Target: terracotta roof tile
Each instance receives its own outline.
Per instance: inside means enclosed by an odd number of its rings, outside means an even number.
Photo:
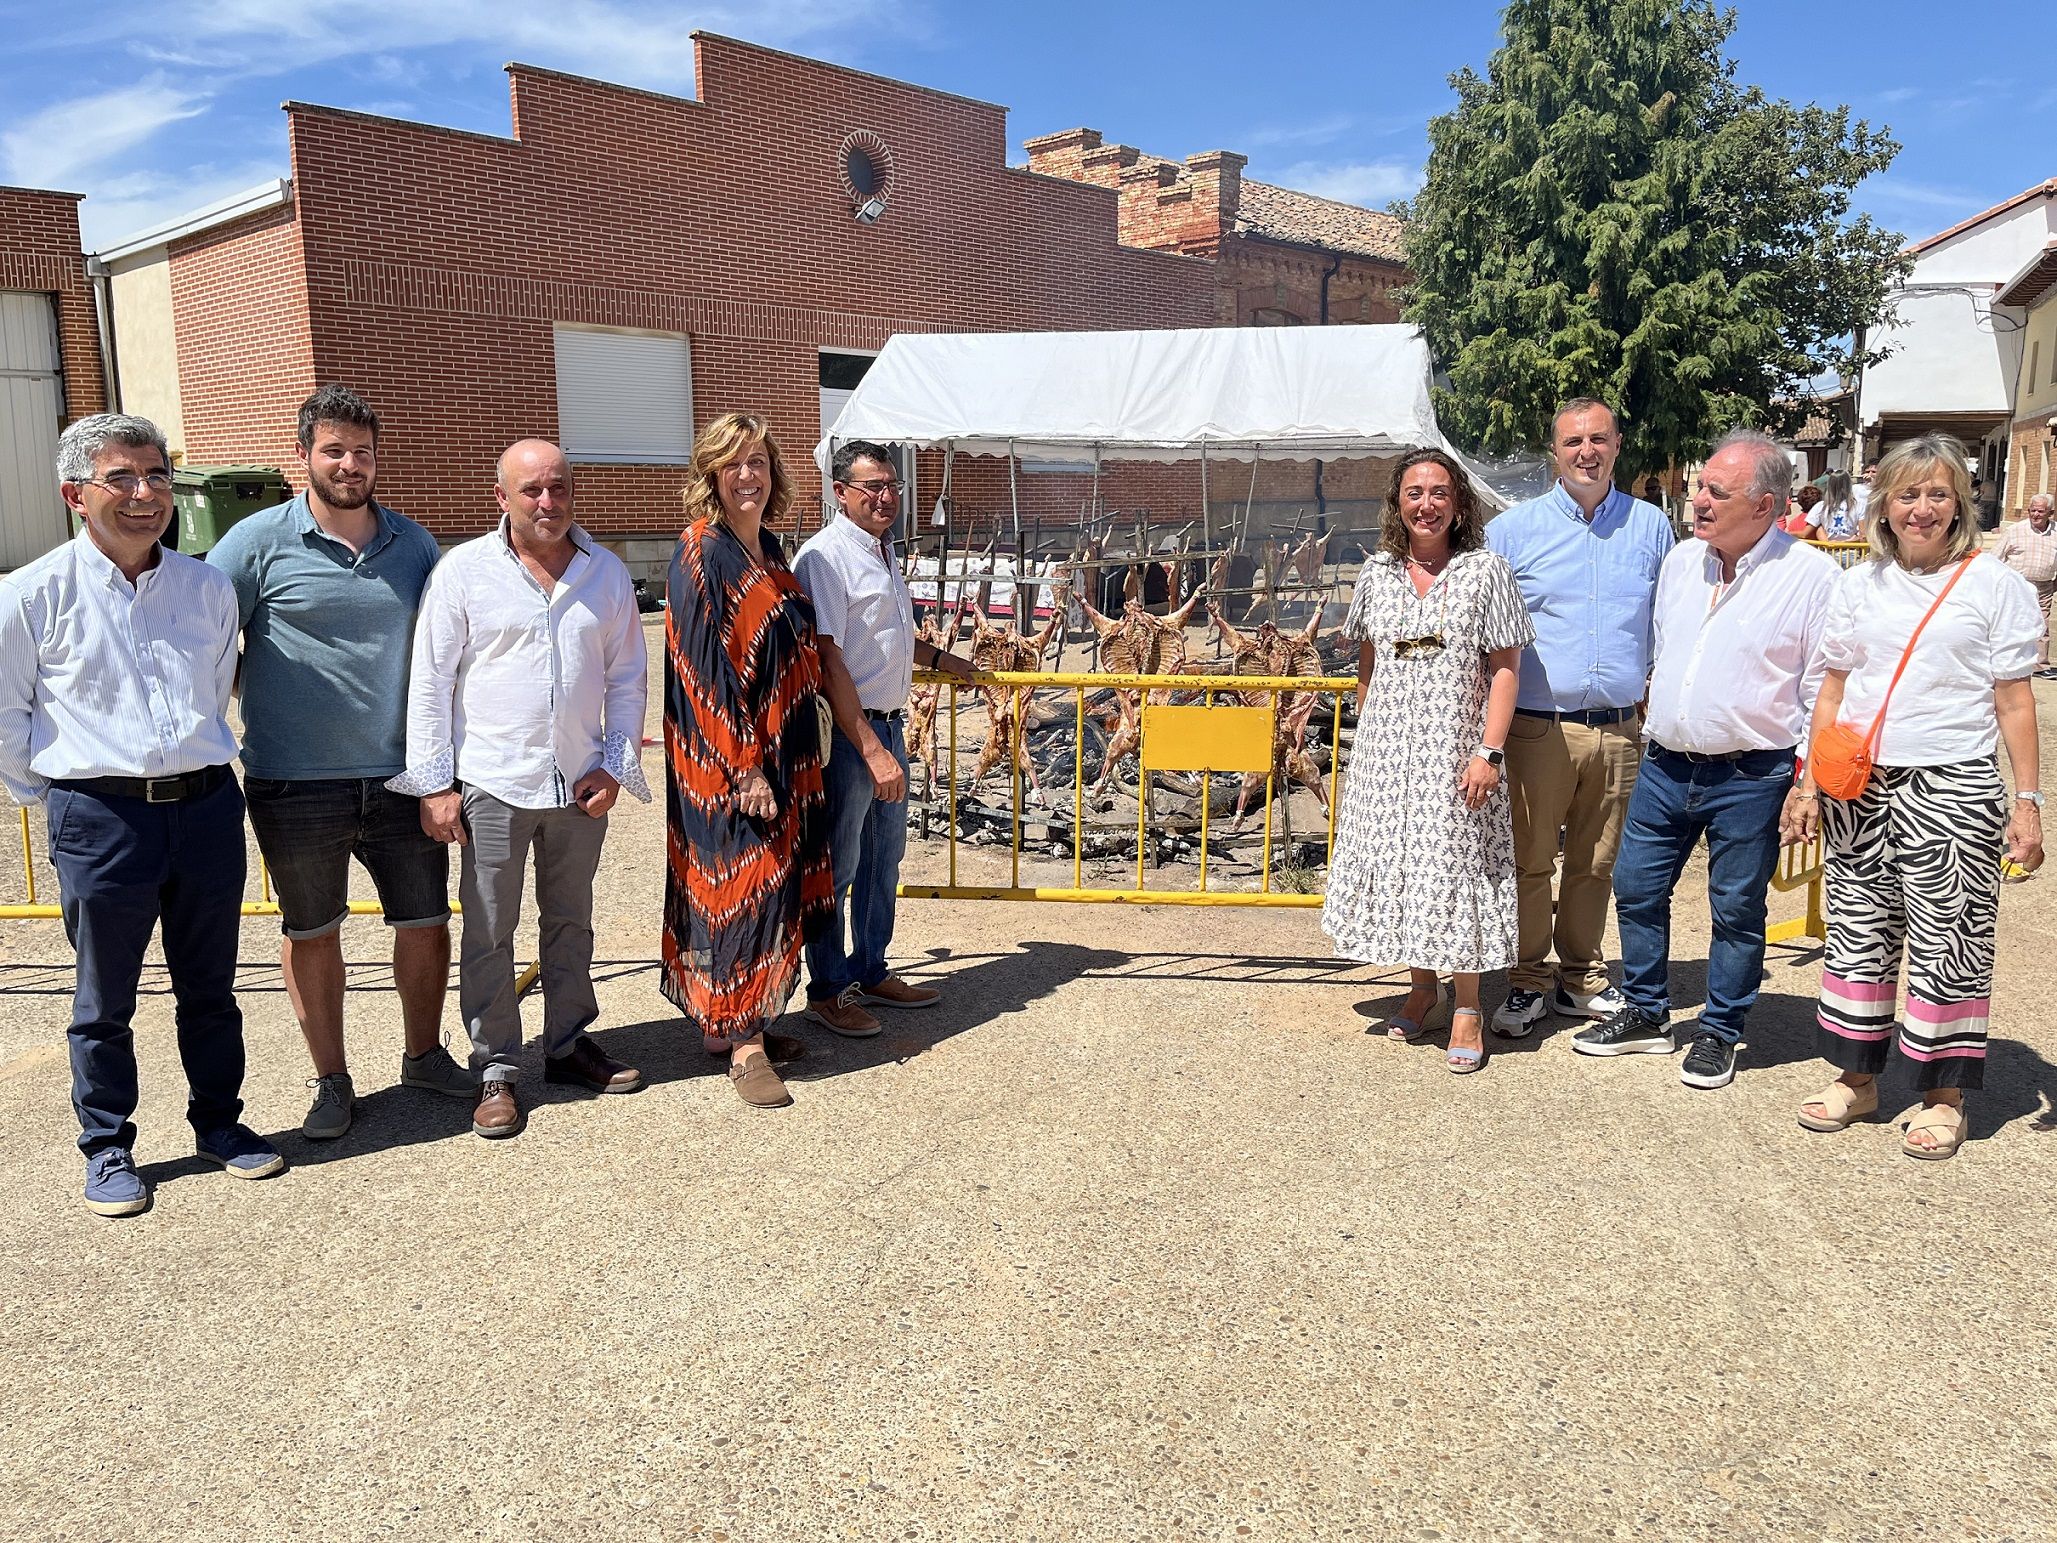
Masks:
[[[1247,179],[1242,182],[1235,233],[1255,238],[1267,238],[1398,263],[1405,261],[1401,242],[1406,223],[1393,215]]]

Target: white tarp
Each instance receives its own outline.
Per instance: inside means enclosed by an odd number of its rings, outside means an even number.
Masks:
[[[1450,448],[1437,423],[1430,398],[1431,358],[1418,329],[1404,325],[996,334],[901,334],[891,338],[815,451],[825,473],[833,442],[857,438],[1035,460],[1189,460],[1205,448],[1228,459],[1301,459],[1391,455],[1422,446]]]

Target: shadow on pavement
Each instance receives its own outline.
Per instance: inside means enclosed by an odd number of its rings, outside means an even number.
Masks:
[[[1131,962],[1127,953],[1058,942],[1029,941],[1007,954],[957,955],[944,946],[928,949],[926,963],[904,967],[899,973],[911,982],[932,985],[944,992],[940,1005],[914,1013],[881,1010],[882,1033],[866,1040],[844,1040],[802,1017],[803,994],[798,991],[776,1030],[802,1038],[807,1043],[807,1057],[779,1070],[787,1082],[804,1083],[909,1060],[951,1037],[1028,1006],[1066,984]],[[648,1085],[725,1072],[727,1058],[708,1054],[680,1016],[670,1012],[663,1018],[603,1030],[592,1037],[612,1057],[640,1067]]]

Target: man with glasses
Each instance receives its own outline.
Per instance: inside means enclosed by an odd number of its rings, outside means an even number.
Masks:
[[[393,937],[393,972],[404,1027],[400,1084],[469,1101],[476,1084],[441,1045],[439,1032],[450,959],[447,849],[423,831],[418,801],[383,786],[405,767],[407,673],[415,618],[440,548],[424,528],[376,501],[379,418],[355,392],[332,384],[315,392],[300,408],[295,436],[306,474],[305,491],[281,507],[251,516],[231,528],[208,557],[234,583],[244,640],[242,661],[243,757],[250,818],[279,900],[283,981],[313,1062],[313,1097],[301,1131],[310,1140],[340,1139],[351,1126],[356,1098],[344,1045],[345,972],[341,940],[352,857],[367,869]]]
[[[198,1155],[242,1179],[267,1178],[286,1166],[280,1155],[239,1121],[246,1049],[234,985],[245,867],[242,797],[229,764],[237,750],[226,716],[236,668],[236,599],[230,582],[205,564],[161,547],[174,508],[165,437],[146,419],[103,413],[74,422],[61,436],[57,465],[61,497],[83,524],[77,537],[0,581],[0,780],[20,804],[44,803],[67,935],[77,956],[69,1045],[74,1100],[86,1162],[84,1201],[97,1214],[123,1217],[147,1209],[151,1190],[133,1162],[138,1080],[131,1025],[146,947],[159,924]]]
[[[837,908],[833,926],[808,945],[808,1017],[844,1037],[870,1037],[881,1030],[868,1005],[908,1010],[932,1007],[941,999],[938,990],[889,974],[885,960],[894,929],[897,884],[906,841],[907,752],[904,723],[916,661],[971,675],[965,662],[915,639],[911,599],[890,541],[903,489],[888,448],[857,439],[838,446],[832,465],[832,490],[841,512],[803,545],[794,562],[795,575],[813,601],[824,685],[835,723],[824,775],[828,799]]]
[[[1607,1019],[1626,1004],[1608,978],[1601,950],[1614,863],[1641,756],[1639,711],[1650,673],[1654,595],[1660,566],[1674,542],[1664,513],[1618,489],[1612,480],[1621,440],[1616,416],[1604,402],[1582,397],[1564,403],[1553,417],[1552,436],[1557,482],[1547,494],[1503,512],[1487,525],[1487,545],[1511,564],[1537,632],[1521,659],[1516,711],[1505,748],[1517,868],[1518,954],[1508,996],[1491,1021],[1495,1033],[1523,1038],[1549,1013]]]

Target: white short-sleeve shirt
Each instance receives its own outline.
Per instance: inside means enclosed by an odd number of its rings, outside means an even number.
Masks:
[[[911,692],[914,651],[914,627],[911,596],[889,549],[840,513],[802,546],[794,561],[794,573],[815,607],[817,632],[836,643],[865,710],[891,712],[906,706]]]
[[[1991,757],[1999,742],[1993,690],[1996,682],[2026,678],[2036,669],[2043,622],[2032,584],[1992,557],[1979,554],[1924,630],[1892,695],[1874,760],[1886,766],[1933,766]],[[1848,672],[1840,720],[1864,733],[1871,727],[1914,630],[1956,570],[1955,562],[1934,574],[1916,574],[1893,562],[1871,559],[1843,573],[1836,587],[1822,641],[1824,667]]]

